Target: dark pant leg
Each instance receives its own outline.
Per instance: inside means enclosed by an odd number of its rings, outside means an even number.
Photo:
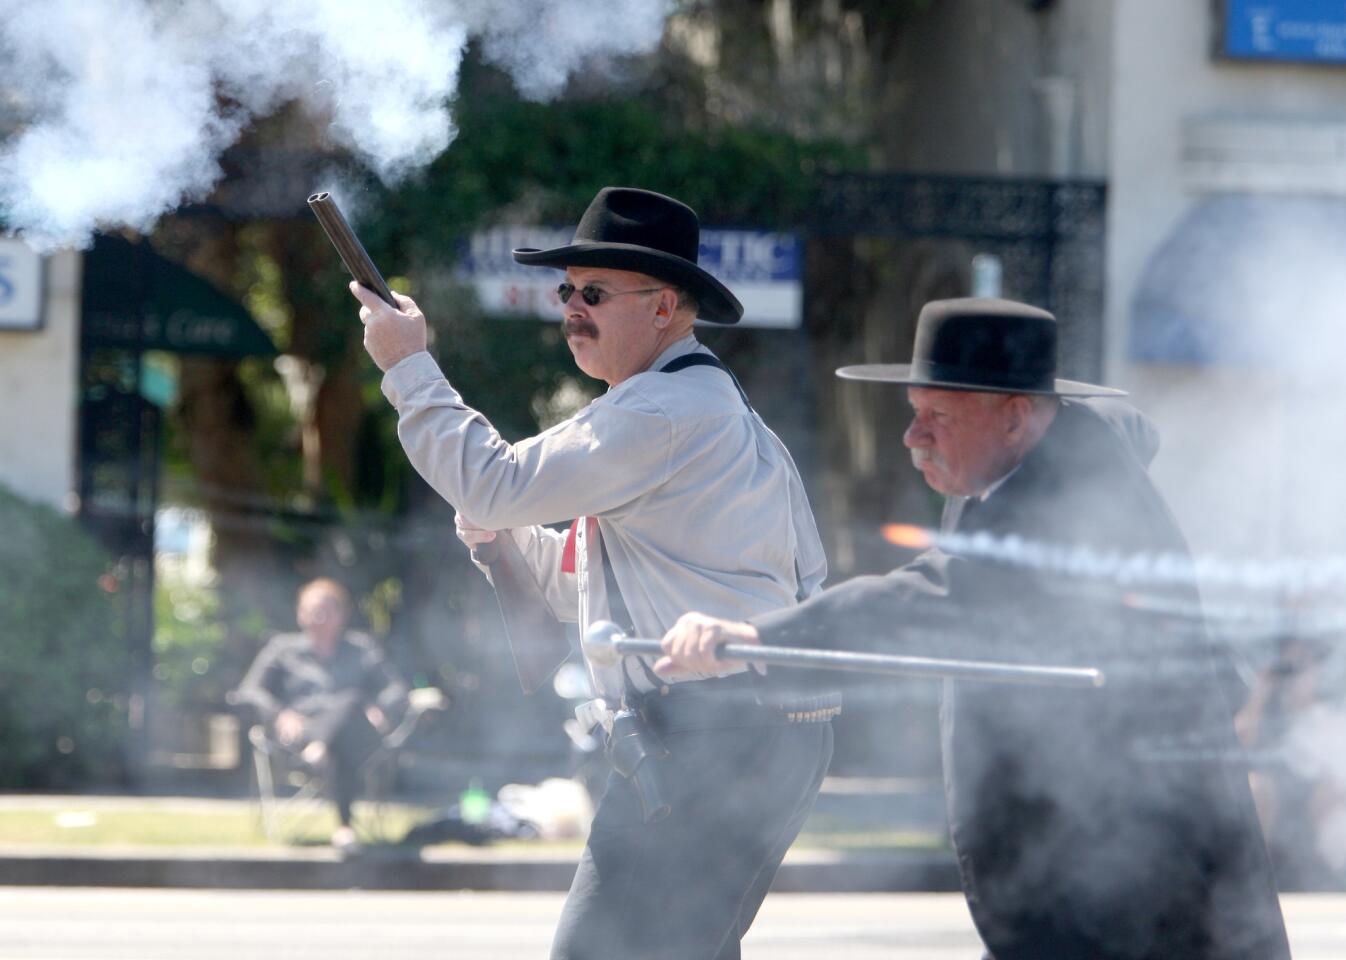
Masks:
[[[739,955],[739,940],[758,909],[780,860],[810,810],[830,755],[832,734],[827,723],[674,733],[663,738],[671,753],[663,768],[664,786],[673,811],[663,822],[643,824],[637,796],[628,782],[614,774],[600,805],[559,924],[552,952],[552,960],[601,960],[627,956],[650,960],[735,960]]]
[[[737,922],[737,934],[729,939],[717,960],[736,960],[739,956],[739,942],[751,925],[770,888],[781,863],[813,809],[816,798],[829,764],[833,747],[833,731],[830,723],[808,725],[807,730],[820,734],[821,749],[813,780],[807,790],[799,796],[797,804],[776,837],[740,906]],[[763,842],[772,840],[769,836],[764,835]]]
[[[378,747],[381,738],[361,710],[348,716],[343,724],[332,735],[328,743],[327,768],[329,795],[336,806],[339,820],[342,825],[349,826],[352,820],[352,805],[361,788],[361,767]]]

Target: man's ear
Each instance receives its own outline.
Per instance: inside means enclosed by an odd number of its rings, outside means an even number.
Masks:
[[[1022,439],[1030,424],[1033,408],[1033,401],[1029,396],[1015,394],[1010,396],[1006,404],[1007,416],[1005,429],[1007,441],[1016,442]]]
[[[673,321],[676,315],[678,299],[676,291],[671,288],[664,288],[659,291],[659,297],[656,307],[654,322],[656,328],[662,330],[668,327]]]

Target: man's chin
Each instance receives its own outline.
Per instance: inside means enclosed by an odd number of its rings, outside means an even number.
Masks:
[[[595,358],[591,351],[591,338],[581,336],[567,336],[567,343],[577,367],[585,374],[596,379],[603,379],[596,370],[594,362]]]
[[[946,496],[952,495],[949,487],[944,477],[927,465],[923,466],[917,467],[929,487],[939,494]]]

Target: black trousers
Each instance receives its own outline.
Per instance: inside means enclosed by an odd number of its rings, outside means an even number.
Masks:
[[[679,732],[660,735],[668,750],[663,784],[672,809],[666,820],[643,824],[639,800],[631,783],[614,773],[609,779],[559,922],[551,954],[552,960],[738,960],[741,939],[754,919],[781,861],[811,810],[832,754],[832,725],[823,722]]]
[[[308,743],[320,740],[327,744],[327,756],[319,771],[326,779],[326,794],[336,806],[339,823],[346,827],[352,823],[352,806],[361,789],[361,767],[379,746],[381,737],[370,723],[359,704],[354,708],[348,704],[337,702],[329,709],[306,714],[307,730],[304,740],[293,748],[297,755]]]

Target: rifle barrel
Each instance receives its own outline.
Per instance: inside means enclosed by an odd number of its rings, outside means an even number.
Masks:
[[[1104,686],[1105,675],[1096,668],[1054,666],[878,654],[851,651],[738,644],[725,644],[717,647],[717,657],[724,660],[760,662],[773,665],[869,672],[888,675],[938,677],[999,682],[1094,688]],[[586,655],[598,666],[610,665],[625,655],[663,655],[660,640],[626,637],[611,623],[599,622],[591,626],[585,637],[584,648]]]
[[[330,192],[320,192],[309,197],[307,202],[335,248],[352,277],[391,306],[397,306],[386,282],[350,226]]]

